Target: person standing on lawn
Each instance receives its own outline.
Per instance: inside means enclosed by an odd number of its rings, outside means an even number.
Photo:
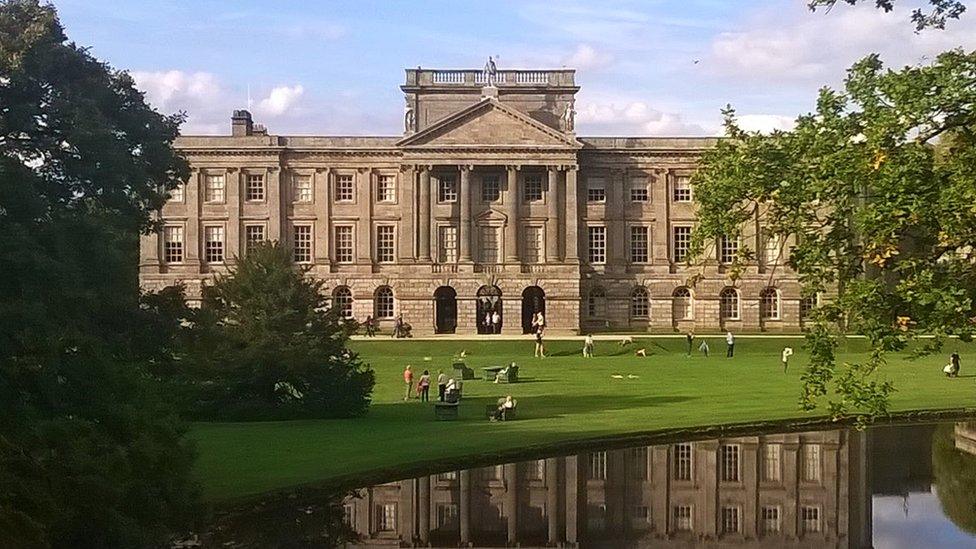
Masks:
[[[785,347],[782,352],[781,358],[782,362],[783,368],[784,373],[787,373],[789,357],[793,355],[793,349],[790,347]]]
[[[438,389],[438,395],[439,401],[444,402],[445,398],[446,390],[448,379],[441,369],[439,371],[437,379]]]
[[[726,337],[727,347],[727,358],[733,358],[734,352],[735,338],[731,331],[727,331]]]
[[[412,386],[413,374],[410,365],[407,365],[403,373],[403,377],[405,385],[405,391],[404,400],[406,401],[410,399],[410,397]]]
[[[692,356],[693,345],[694,335],[691,331],[686,332],[687,354],[688,358]]]
[[[535,337],[536,339],[534,356],[538,358],[545,358],[544,349],[543,339],[544,327],[542,323],[537,323],[535,326]]]
[[[420,377],[418,385],[420,396],[421,402],[429,402],[429,389],[431,381],[430,379],[430,375],[428,370],[424,370],[422,375]]]
[[[375,322],[372,315],[368,315],[364,323],[367,337],[374,337],[376,329],[375,326]]]

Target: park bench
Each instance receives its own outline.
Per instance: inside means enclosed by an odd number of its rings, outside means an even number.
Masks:
[[[434,402],[435,419],[441,421],[448,421],[457,420],[459,416],[459,401],[453,402]]]
[[[504,370],[504,367],[497,366],[499,367],[488,367],[482,368],[485,381],[495,381],[497,375],[500,371]]]
[[[503,421],[510,421],[516,419],[517,401],[513,399],[513,407],[506,410]],[[490,419],[494,416],[499,406],[503,403],[505,399],[501,398],[496,405],[486,405],[486,417]]]
[[[475,378],[474,370],[470,368],[462,361],[455,361],[452,365],[455,372],[455,378],[464,380],[473,379]]]

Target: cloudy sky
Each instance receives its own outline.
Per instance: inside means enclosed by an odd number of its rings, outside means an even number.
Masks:
[[[189,118],[183,133],[227,134],[231,110],[249,105],[257,120],[279,134],[397,135],[401,130],[404,67],[481,68],[489,54],[497,56],[499,69],[576,67],[579,86],[577,128],[581,135],[714,135],[720,130],[720,110],[727,102],[735,106],[747,128],[786,127],[797,114],[810,111],[818,87],[841,84],[846,67],[867,53],[878,52],[890,66],[925,63],[942,50],[957,47],[976,49],[976,10],[943,30],[915,34],[907,12],[920,1],[903,0],[891,15],[866,7],[837,6],[831,12],[810,13],[804,0],[664,0],[587,2],[583,0],[400,1],[182,0],[54,0],[70,38],[116,67],[129,70],[160,112],[187,111]]]

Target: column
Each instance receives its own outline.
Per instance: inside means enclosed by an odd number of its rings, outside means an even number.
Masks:
[[[546,488],[547,492],[546,515],[548,526],[548,541],[550,545],[557,545],[559,541],[558,518],[558,458],[546,458]]]
[[[518,536],[518,488],[517,467],[516,463],[504,464],[504,472],[506,489],[505,500],[507,531],[507,538],[510,545],[516,544]]]
[[[460,473],[459,522],[460,544],[464,546],[470,545],[470,504],[471,482],[471,474],[470,470],[462,470]]]
[[[226,183],[227,220],[226,229],[227,233],[226,248],[226,262],[233,265],[241,254],[240,237],[241,198],[244,174],[242,170],[235,168],[228,168],[225,175]]]
[[[268,240],[273,241],[280,241],[282,238],[282,205],[286,199],[286,193],[282,183],[282,174],[279,167],[272,167],[268,169],[268,189],[267,204],[269,217],[268,226]]]
[[[164,237],[164,229],[161,227],[158,231],[140,235],[140,257],[139,268],[141,272],[159,273],[161,262],[159,257]],[[152,214],[153,221],[158,221],[161,216],[161,211],[157,211]],[[184,235],[184,249],[186,246],[185,233]],[[184,197],[186,191],[184,189]]]
[[[425,476],[418,479],[419,486],[418,493],[418,517],[419,527],[418,536],[422,544],[426,546],[429,539],[430,527],[430,509],[431,505],[430,496],[430,487],[431,477]]]
[[[419,189],[419,201],[418,205],[419,217],[418,221],[419,231],[419,258],[421,262],[431,262],[431,187],[430,168],[422,166],[418,168],[420,176]]]
[[[185,188],[186,212],[187,216],[184,241],[185,251],[184,263],[195,271],[199,271],[200,261],[201,240],[199,220],[200,216],[200,196],[202,189],[204,175],[197,169],[193,169],[190,177]]]
[[[314,264],[327,266],[331,265],[330,241],[332,232],[331,223],[331,177],[329,168],[317,168],[314,173],[313,180],[314,198],[317,222],[315,226],[314,245]]]
[[[608,263],[613,266],[625,266],[628,259],[627,247],[628,243],[628,238],[625,218],[626,200],[628,200],[626,171],[622,169],[611,169],[607,188],[608,198],[605,215],[608,238]]]
[[[460,190],[459,194],[460,206],[459,243],[459,261],[470,263],[472,260],[471,250],[472,224],[471,203],[472,199],[471,192],[470,174],[471,166],[460,166]]]
[[[362,265],[371,265],[373,261],[373,229],[372,225],[373,209],[372,196],[373,174],[369,169],[358,168],[355,177],[357,203],[359,214],[356,230],[356,263]]]
[[[582,490],[580,484],[579,458],[575,455],[565,457],[565,500],[566,504],[565,519],[566,534],[565,539],[568,544],[573,545],[579,543],[579,534],[584,525],[580,525],[581,512],[586,505],[585,496],[580,502],[580,497]]]
[[[507,217],[507,225],[505,229],[505,263],[519,263],[518,244],[519,206],[518,187],[517,183],[519,166],[507,166],[506,190],[504,198],[504,212]]]
[[[546,236],[546,263],[557,263],[559,260],[559,217],[558,213],[559,201],[559,173],[556,166],[548,166],[547,171],[548,176],[546,202],[547,209]]]
[[[565,193],[566,211],[565,227],[566,231],[565,261],[572,263],[579,263],[578,248],[579,237],[578,230],[578,196],[577,173],[576,166],[570,166],[566,168],[566,189]]]

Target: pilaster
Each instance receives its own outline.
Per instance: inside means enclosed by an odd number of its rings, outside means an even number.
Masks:
[[[460,166],[460,187],[459,192],[460,208],[459,241],[459,258],[461,263],[469,263],[472,261],[471,244],[472,232],[472,187],[470,179],[471,166]]]
[[[575,264],[579,263],[578,246],[579,241],[578,226],[579,223],[577,170],[576,166],[570,166],[565,168],[566,178],[565,189],[566,215],[566,245],[565,260],[566,262]]]
[[[547,188],[546,199],[547,217],[545,233],[546,245],[546,262],[551,264],[559,262],[559,236],[560,232],[559,225],[559,192],[560,188],[559,181],[559,172],[556,166],[547,166]]]
[[[429,166],[425,166],[412,168],[409,172],[412,176],[419,171],[419,198],[417,203],[417,207],[419,214],[418,219],[419,239],[419,260],[422,262],[431,262],[431,181]]]
[[[518,242],[519,209],[518,206],[519,199],[517,189],[518,172],[519,166],[508,166],[506,171],[507,175],[506,180],[506,189],[504,197],[504,211],[507,218],[505,230],[505,263],[519,263]]]

